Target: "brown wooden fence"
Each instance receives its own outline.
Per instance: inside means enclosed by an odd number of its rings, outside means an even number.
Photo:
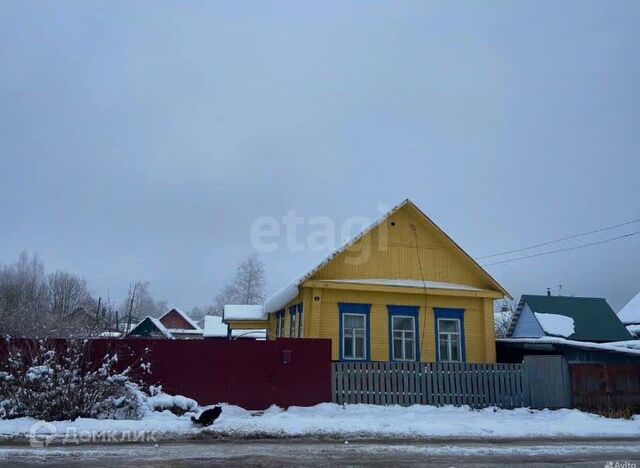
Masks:
[[[392,404],[407,405],[417,404],[442,405],[468,405],[475,408],[494,406],[509,408],[528,406],[528,386],[522,364],[478,364],[456,363],[418,363],[412,362],[402,363],[384,362],[350,363],[333,363],[333,377],[332,381],[333,401],[339,403],[364,403],[386,405]]]
[[[640,409],[640,365],[628,364],[570,364],[573,399],[575,407],[583,409],[601,411],[615,411],[629,409]]]

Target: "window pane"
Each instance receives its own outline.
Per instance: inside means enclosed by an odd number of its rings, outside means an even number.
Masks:
[[[414,360],[415,358],[415,345],[413,340],[409,339],[408,339],[404,341],[405,359],[410,360]]]
[[[413,318],[409,317],[393,317],[393,328],[396,330],[413,330],[413,322],[414,322]]]
[[[401,359],[403,358],[402,353],[402,341],[397,339],[393,342],[394,349],[393,350],[393,359]]]
[[[459,330],[459,321],[457,320],[446,320],[440,319],[439,322],[439,330],[442,332],[458,332]]]
[[[364,316],[360,315],[355,315],[345,314],[344,317],[344,324],[345,328],[364,328]]]
[[[344,339],[344,343],[343,347],[344,357],[353,357],[353,339],[350,337],[346,337],[345,335]]]
[[[355,342],[356,343],[355,348],[355,358],[364,358],[364,338],[362,337],[356,337]]]
[[[441,361],[449,361],[450,359],[448,352],[448,340],[446,339],[446,335],[440,335],[439,346],[439,352],[440,356],[439,356]]]
[[[460,350],[458,338],[454,336],[451,340],[451,355],[452,353],[451,360],[454,361],[460,361]]]

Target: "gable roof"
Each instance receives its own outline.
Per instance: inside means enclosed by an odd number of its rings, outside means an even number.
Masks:
[[[511,323],[509,334],[511,336],[525,304],[531,309],[542,328],[546,336],[562,336],[568,339],[576,341],[609,342],[630,340],[631,336],[604,298],[599,298],[535,295],[523,295]],[[573,321],[573,333],[565,333],[562,317],[567,317]],[[553,329],[556,324],[557,331]]]
[[[173,312],[174,312],[181,316],[191,327],[191,329],[201,332],[202,330],[199,325],[184,312],[177,308],[171,308],[157,319],[161,321],[165,317]],[[182,330],[182,329],[173,329],[176,330]],[[183,329],[188,330],[190,329]]]
[[[416,210],[434,229],[444,237],[445,241],[451,245],[468,260],[473,264],[478,273],[485,277],[492,286],[511,299],[511,296],[494,278],[440,228],[421,210],[412,202],[407,198],[368,225],[356,235],[342,243],[341,245],[320,261],[315,264],[291,282],[271,296],[267,298],[264,304],[264,316],[269,313],[274,312],[279,310],[295,299],[299,292],[299,288],[303,283],[326,265],[377,227],[392,215],[405,206],[410,206]]]
[[[162,324],[158,318],[147,316],[130,330],[127,334],[130,335],[134,335],[136,330],[143,327],[147,324],[149,324],[157,329],[165,338],[172,339],[174,338],[167,328]]]
[[[635,296],[618,312],[618,316],[623,323],[628,324],[640,324],[640,292]]]

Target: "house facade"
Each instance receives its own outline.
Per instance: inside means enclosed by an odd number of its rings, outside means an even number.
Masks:
[[[266,328],[270,338],[327,338],[332,340],[332,359],[338,361],[442,361],[488,363],[496,362],[493,302],[510,294],[430,219],[409,200],[405,200],[319,263],[265,301],[264,306],[235,306],[226,310],[223,319],[232,329]]]

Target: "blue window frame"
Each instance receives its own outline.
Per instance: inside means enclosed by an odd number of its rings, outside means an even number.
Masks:
[[[370,361],[370,304],[361,304],[339,303],[339,341],[340,359],[347,361]]]
[[[400,306],[388,305],[389,338],[389,349],[390,361],[420,361],[419,333],[419,306]]]
[[[464,309],[452,309],[434,308],[435,324],[436,352],[437,362],[466,362],[465,336],[464,327]]]
[[[296,335],[296,316],[297,306],[294,305],[289,308],[290,317],[289,332],[289,337],[294,338]]]
[[[302,339],[303,333],[303,303],[301,303],[297,305],[298,317],[298,323],[297,321],[298,329],[297,336]]]

